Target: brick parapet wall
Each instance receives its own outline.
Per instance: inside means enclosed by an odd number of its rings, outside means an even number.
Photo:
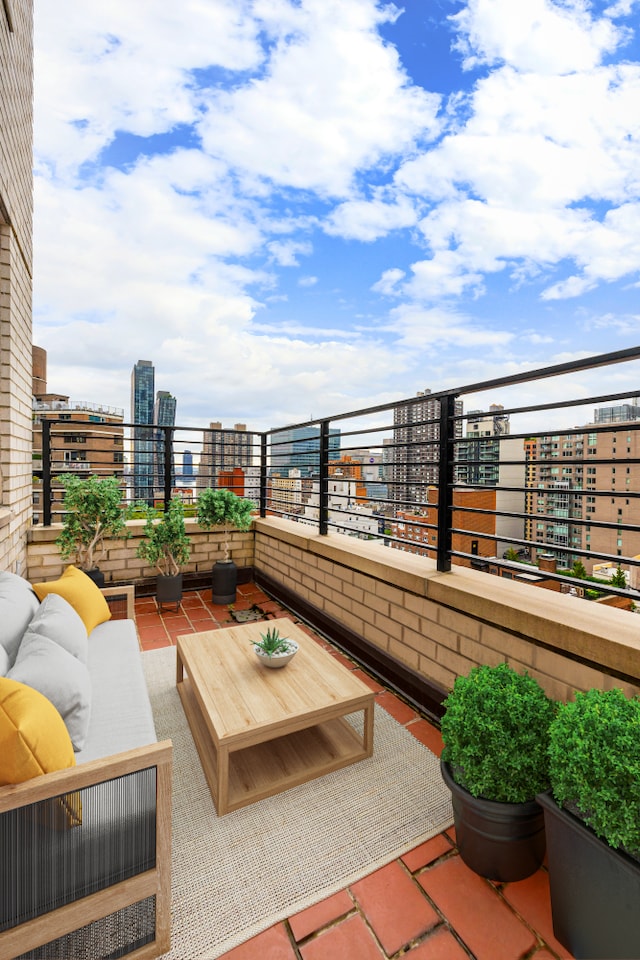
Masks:
[[[130,583],[155,575],[156,571],[136,557],[137,548],[143,536],[144,520],[127,522],[129,535],[127,539],[105,540],[105,550],[97,562],[108,583]],[[26,577],[33,582],[56,579],[60,576],[70,561],[63,561],[55,542],[62,528],[59,523],[48,527],[33,527],[29,534],[27,551],[28,561]],[[216,561],[224,558],[223,533],[218,531],[202,531],[195,520],[187,519],[185,523],[187,534],[191,539],[191,554],[189,562],[183,566],[183,573],[208,573]],[[230,530],[230,547],[231,559],[240,567],[252,567],[254,562],[254,537],[251,531],[243,533]]]
[[[446,691],[450,689],[457,675],[466,673],[474,665],[508,660],[516,669],[525,669],[540,680],[547,692],[556,699],[568,700],[576,689],[621,687],[629,694],[640,693],[640,623],[635,614],[601,606],[578,598],[555,594],[465,568],[454,568],[448,573],[438,573],[433,561],[336,534],[320,537],[313,528],[285,520],[256,520],[255,567],[318,609]]]

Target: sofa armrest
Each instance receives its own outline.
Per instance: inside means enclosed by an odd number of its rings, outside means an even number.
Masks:
[[[155,828],[155,855],[149,867],[140,872],[72,900],[10,927],[0,934],[0,960],[8,960],[73,932],[83,927],[148,899],[155,903],[154,934],[152,940],[135,950],[136,958],[157,956],[168,951],[170,946],[171,821],[171,783],[172,741],[164,741],[38,777],[20,784],[0,786],[0,819],[32,804],[47,803],[54,798],[107,784],[124,777],[152,770],[155,776],[155,809],[152,817]],[[68,831],[81,837],[84,825]],[[0,842],[4,834],[0,828]]]
[[[127,619],[135,620],[135,588],[132,583],[131,585],[127,585],[104,587],[100,589],[110,607],[114,619],[126,618]]]

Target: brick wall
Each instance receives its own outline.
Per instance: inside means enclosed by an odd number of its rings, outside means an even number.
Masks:
[[[270,518],[256,521],[255,567],[301,596],[306,601],[447,692],[458,675],[466,673],[473,665],[505,661],[536,676],[550,695],[563,701],[571,697],[575,689],[621,687],[629,694],[640,692],[640,622],[636,615],[504,580],[462,567],[438,574],[434,562],[336,534],[321,538],[311,527]]]
[[[33,200],[32,177],[32,30],[33,8],[32,0],[11,4],[12,22],[10,26],[4,6],[0,6],[0,197],[0,569],[24,572],[26,564],[26,534],[31,518],[31,401],[32,389],[31,348],[32,274],[32,218]]]
[[[144,521],[129,521],[127,525],[130,536],[125,540],[105,540],[105,552],[97,561],[108,583],[129,583],[155,575],[156,571],[136,557],[137,547],[143,535]],[[54,542],[62,529],[60,524],[55,524],[50,527],[33,527],[29,533],[27,577],[32,582],[57,579],[71,561],[63,561]],[[201,530],[195,520],[186,519],[185,524],[192,548],[189,562],[183,568],[184,573],[208,573],[215,561],[223,559],[223,534],[219,532],[206,532]],[[252,567],[254,560],[254,538],[252,532],[231,531],[230,538],[231,559],[240,567]]]

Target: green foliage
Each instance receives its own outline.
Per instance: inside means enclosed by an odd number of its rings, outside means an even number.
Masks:
[[[618,564],[615,572],[610,581],[611,585],[620,588],[627,588],[627,582],[625,574],[620,564]]]
[[[574,563],[570,571],[572,576],[577,579],[585,579],[587,576],[587,572],[583,562],[578,558]]]
[[[526,674],[517,673],[506,662],[495,666],[474,667],[467,676],[457,677],[452,691],[444,702],[445,712],[440,726],[445,747],[441,758],[450,764],[453,778],[474,796],[497,801],[517,803],[533,799],[537,793],[548,788],[548,731],[556,706],[535,679]]]
[[[261,634],[261,641],[252,641],[255,647],[261,649],[266,655],[271,656],[275,654],[291,652],[292,646],[291,642],[286,638],[281,636],[277,628],[271,629],[270,627],[265,634]]]
[[[63,559],[67,560],[73,557],[80,568],[84,570],[94,569],[97,559],[104,550],[104,537],[126,538],[128,534],[126,527],[126,516],[122,502],[122,494],[118,478],[114,476],[100,477],[94,475],[84,478],[67,472],[58,478],[64,486],[64,506],[63,529],[56,541]]]
[[[156,568],[161,575],[177,575],[182,565],[188,561],[191,549],[191,539],[186,535],[183,503],[181,497],[174,497],[170,501],[168,510],[162,515],[153,509],[147,509],[147,518],[144,530],[145,538],[140,543],[137,549],[137,556]]]
[[[508,548],[504,555],[504,559],[511,561],[518,561],[519,557],[517,550],[513,548]]]
[[[622,690],[616,688],[608,691],[592,690],[576,693],[574,702],[559,705],[557,715],[551,725],[549,745],[551,789],[556,802],[579,814],[595,833],[613,847],[622,847],[640,857],[640,699],[626,697]]]
[[[214,526],[230,525],[241,531],[249,531],[256,506],[252,501],[238,496],[230,490],[223,488],[216,489],[208,488],[198,495],[197,506],[197,517],[198,523],[202,528],[207,530]],[[226,535],[223,542],[224,552],[224,559],[228,560],[230,555],[229,536]]]

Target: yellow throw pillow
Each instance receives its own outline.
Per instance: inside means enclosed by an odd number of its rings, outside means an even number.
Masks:
[[[0,785],[17,784],[49,772],[75,766],[75,756],[69,735],[61,716],[53,705],[37,690],[17,681],[2,676],[0,680]]]
[[[71,564],[64,572],[61,578],[55,581],[44,582],[32,585],[34,591],[41,602],[49,593],[54,593],[64,598],[75,610],[83,621],[88,634],[98,625],[110,619],[111,613],[108,605],[101,591],[90,577]]]

